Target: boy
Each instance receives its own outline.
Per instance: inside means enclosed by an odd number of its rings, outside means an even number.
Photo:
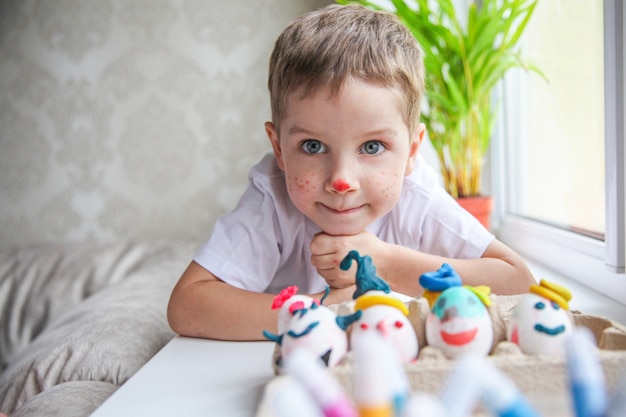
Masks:
[[[269,84],[273,120],[264,127],[274,150],[250,171],[250,185],[234,211],[218,220],[210,240],[202,247],[173,290],[168,308],[168,318],[173,331],[186,336],[233,340],[262,340],[262,329],[276,332],[277,312],[270,309],[274,295],[287,285],[297,285],[301,292],[320,298],[326,286],[331,288],[326,305],[350,300],[354,291],[355,270],[340,271],[339,262],[352,248],[372,258],[379,274],[398,292],[417,297],[422,293],[417,279],[425,272],[437,270],[445,261],[453,266],[468,285],[489,285],[495,294],[526,292],[534,280],[521,258],[492,235],[464,210],[438,185],[434,173],[417,154],[426,129],[418,120],[424,81],[422,54],[412,34],[391,14],[375,12],[359,6],[332,6],[302,16],[289,25],[277,39],[270,61]]]

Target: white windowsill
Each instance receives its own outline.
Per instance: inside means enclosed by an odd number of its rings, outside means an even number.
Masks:
[[[537,280],[543,278],[566,286],[572,293],[571,308],[587,314],[607,317],[626,325],[626,275],[610,272],[604,262],[604,248],[601,243],[586,237],[512,215],[507,215],[500,220],[496,233],[498,238],[521,255],[526,261]]]

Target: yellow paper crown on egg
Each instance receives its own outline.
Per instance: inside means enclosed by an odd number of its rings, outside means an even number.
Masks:
[[[369,307],[376,305],[387,305],[398,309],[406,316],[408,316],[409,312],[405,304],[400,300],[396,298],[382,293],[377,293],[371,294],[365,293],[367,294],[362,295],[355,300],[355,310],[363,310]]]
[[[475,294],[481,301],[487,307],[491,306],[492,302],[491,297],[490,299],[491,287],[482,285],[480,286],[464,286],[469,290]]]
[[[532,285],[528,291],[548,299],[555,302],[563,309],[568,310],[569,308],[568,302],[571,300],[572,296],[570,291],[566,288],[560,285],[551,282],[544,279],[541,279],[539,285]]]

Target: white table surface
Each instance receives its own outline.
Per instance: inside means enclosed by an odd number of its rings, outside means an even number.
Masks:
[[[264,386],[274,375],[271,365],[272,355],[275,344],[271,342],[229,342],[189,338],[177,336],[171,341],[93,413],[91,417],[116,417],[203,416],[246,417],[254,416],[263,393]]]

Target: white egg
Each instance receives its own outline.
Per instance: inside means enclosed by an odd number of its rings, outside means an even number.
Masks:
[[[368,307],[362,310],[361,318],[353,325],[350,337],[350,343],[354,346],[363,335],[375,332],[383,337],[396,351],[400,360],[404,363],[408,363],[416,358],[419,349],[418,342],[413,326],[403,312],[395,307],[384,304],[376,304]]]
[[[528,293],[521,298],[518,304],[513,310],[507,328],[507,339],[519,346],[522,352],[534,355],[564,353],[564,340],[573,332],[573,326],[567,311],[560,307],[557,303],[533,293]]]

